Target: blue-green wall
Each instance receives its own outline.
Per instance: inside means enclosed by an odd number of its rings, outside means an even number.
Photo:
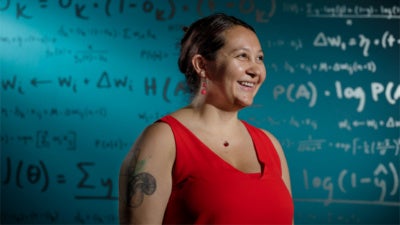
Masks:
[[[400,198],[399,193],[400,118],[399,114],[400,90],[400,8],[399,1],[372,1],[228,0],[166,1],[144,0],[62,0],[56,1],[0,0],[1,150],[1,223],[88,223],[92,224],[117,223],[118,174],[121,161],[143,128],[161,116],[187,104],[188,98],[182,85],[185,77],[177,70],[178,43],[183,34],[181,27],[205,15],[219,11],[240,17],[255,27],[266,55],[267,79],[256,99],[254,106],[241,112],[240,118],[274,133],[283,145],[290,168],[295,209],[295,222],[301,224],[332,224],[399,223]]]

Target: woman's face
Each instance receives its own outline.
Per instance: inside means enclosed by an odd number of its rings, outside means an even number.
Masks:
[[[251,105],[256,94],[261,85],[264,81],[266,77],[266,70],[263,61],[263,53],[258,38],[254,32],[241,26],[236,26],[224,32],[225,44],[217,53],[215,61],[208,61],[206,72],[209,79],[207,91],[207,101],[211,102],[224,108],[233,110],[242,108]]]

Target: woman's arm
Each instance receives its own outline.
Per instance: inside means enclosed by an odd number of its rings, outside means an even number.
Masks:
[[[170,195],[172,186],[172,169],[175,158],[175,144],[172,131],[168,125],[164,123],[155,123],[148,127],[137,140],[123,162],[121,167],[119,179],[119,216],[121,224],[161,224]]]

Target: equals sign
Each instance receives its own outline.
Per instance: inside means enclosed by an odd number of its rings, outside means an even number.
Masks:
[[[60,174],[61,175],[57,175],[57,183],[62,184],[66,183],[66,180],[64,175]]]
[[[48,4],[46,3],[49,1],[45,0],[39,0],[40,6],[42,8],[47,8]]]

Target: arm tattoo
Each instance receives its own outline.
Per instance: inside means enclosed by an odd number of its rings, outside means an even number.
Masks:
[[[142,204],[144,197],[144,195],[151,195],[155,192],[156,188],[156,180],[151,174],[144,172],[137,174],[130,174],[129,176],[128,191],[128,200],[127,202],[128,206],[133,208],[138,207]]]
[[[144,195],[151,195],[155,192],[156,188],[156,181],[154,177],[150,174],[146,172],[139,172],[142,170],[145,163],[145,159],[138,162],[138,156],[140,151],[140,147],[134,150],[134,154],[132,160],[128,169],[128,176],[127,199],[127,206],[134,208],[139,207],[142,203],[144,199]]]

